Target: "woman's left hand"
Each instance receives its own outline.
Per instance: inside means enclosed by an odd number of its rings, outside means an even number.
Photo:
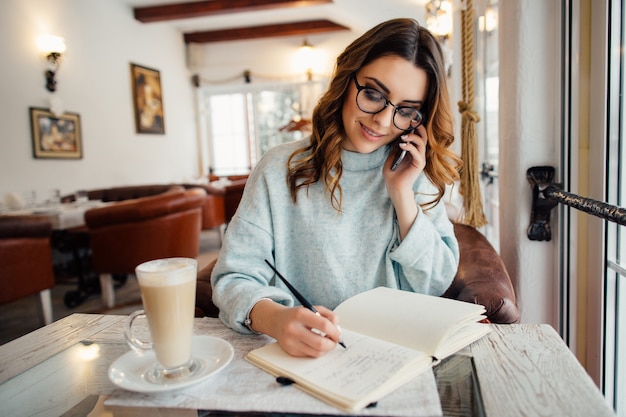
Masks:
[[[393,172],[391,168],[398,153],[398,150],[392,150],[384,165],[383,174],[387,190],[395,209],[399,227],[400,237],[402,240],[407,235],[417,216],[419,211],[415,201],[413,186],[418,177],[423,171],[426,164],[426,151],[427,141],[426,130],[423,126],[419,126],[414,133],[406,135],[407,136],[400,139],[404,142],[397,146],[402,150],[406,150],[408,153]]]
[[[399,149],[392,150],[386,161],[383,171],[383,173],[388,191],[391,196],[395,190],[412,189],[413,185],[426,166],[426,151],[427,141],[426,130],[424,126],[419,126],[414,133],[407,134],[402,137],[399,145],[393,145],[399,147]],[[406,150],[407,154],[401,163],[397,167],[393,172],[391,168],[396,157],[401,150]]]

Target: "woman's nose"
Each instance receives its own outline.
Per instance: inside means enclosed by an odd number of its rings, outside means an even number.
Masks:
[[[386,127],[392,124],[392,120],[394,116],[394,107],[388,104],[384,109],[377,113],[372,115],[374,120],[377,125],[381,126]]]

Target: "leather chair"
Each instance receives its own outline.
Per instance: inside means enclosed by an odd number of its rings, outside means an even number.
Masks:
[[[222,197],[224,206],[225,222],[228,223],[235,213],[242,197],[245,186],[247,182],[247,176],[231,180],[230,183],[222,186],[215,185],[214,183],[210,183],[204,187],[207,190],[208,194]]]
[[[114,303],[113,274],[134,274],[135,267],[144,261],[161,258],[178,257],[196,258],[199,253],[199,245],[202,217],[202,207],[205,202],[206,192],[200,188],[185,190],[180,187],[158,195],[127,200],[108,206],[89,210],[85,214],[85,222],[88,230],[92,254],[92,266],[94,271],[99,274],[103,300],[106,306],[113,307]]]
[[[219,194],[215,194],[210,191],[212,191],[207,185],[201,184],[181,184],[185,189],[202,188],[207,192],[206,197],[202,212],[202,230],[209,230],[218,228],[219,232],[220,244],[224,236],[226,225],[225,209],[224,196]]]
[[[208,230],[218,228],[219,231],[220,245],[223,240],[226,226],[225,207],[223,196],[209,194],[207,193],[202,213],[202,230]]]
[[[86,191],[89,200],[99,200],[105,202],[118,202],[126,200],[157,195],[167,192],[173,189],[180,189],[203,188],[207,193],[206,200],[203,208],[202,223],[202,229],[205,230],[220,228],[220,238],[222,238],[224,233],[226,220],[225,215],[225,208],[224,195],[211,193],[214,190],[203,184],[183,183],[185,184],[165,184],[135,185],[95,189]],[[76,199],[75,192],[62,197],[61,201],[64,203],[74,202]]]
[[[87,196],[89,200],[99,200],[105,202],[116,202],[161,194],[173,188],[178,188],[178,186],[171,184],[151,184],[149,185],[136,185],[113,187],[89,190],[87,192]],[[64,203],[75,202],[75,193],[63,196],[60,200]]]
[[[473,227],[454,222],[454,229],[460,248],[460,259],[458,271],[450,287],[443,295],[443,297],[484,305],[486,309],[487,321],[494,323],[515,323],[519,321],[520,314],[516,304],[515,293],[509,275],[501,258],[485,237]],[[195,313],[197,317],[218,317],[219,310],[212,302],[211,274],[217,259],[199,271],[197,276],[196,307]]]
[[[34,216],[0,216],[0,304],[5,304],[30,295],[39,294],[42,308],[43,320],[46,325],[51,323],[53,319],[50,290],[54,285],[54,274],[50,241],[52,229],[50,220]]]
[[[483,234],[473,227],[459,223],[454,223],[455,234],[459,243],[460,255],[459,265],[456,276],[448,290],[442,296],[485,306],[488,320],[493,323],[515,323],[519,321],[520,313],[516,304],[516,297],[510,277],[501,258]]]
[[[219,310],[212,300],[211,275],[217,261],[217,257],[204,267],[199,269],[197,274],[196,291],[195,313],[195,317],[213,317],[217,318],[219,315]]]

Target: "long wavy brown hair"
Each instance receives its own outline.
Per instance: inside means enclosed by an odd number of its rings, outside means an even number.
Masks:
[[[432,201],[422,205],[425,210],[438,203],[444,195],[446,186],[453,183],[459,176],[460,159],[448,148],[454,142],[453,123],[446,81],[445,63],[440,44],[427,29],[423,28],[414,19],[394,19],[379,24],[351,43],[337,59],[329,87],[313,110],[312,121],[313,127],[309,145],[295,151],[289,158],[287,180],[293,202],[297,201],[298,191],[322,180],[330,197],[332,206],[340,212],[342,204],[342,193],[340,182],[343,167],[341,158],[345,133],[342,118],[342,107],[348,93],[352,75],[365,65],[381,57],[392,55],[402,57],[425,71],[428,78],[428,88],[422,111],[426,118],[426,128],[428,139],[424,172],[438,190]]]

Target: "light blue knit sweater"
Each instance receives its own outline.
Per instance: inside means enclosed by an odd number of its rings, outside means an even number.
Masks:
[[[254,302],[266,297],[288,306],[299,304],[263,260],[267,259],[314,305],[323,305],[331,309],[355,294],[380,286],[384,286],[439,296],[449,287],[457,270],[459,254],[457,242],[443,203],[425,212],[420,209],[416,220],[404,240],[400,241],[394,209],[387,192],[381,171],[388,151],[387,146],[369,154],[342,151],[343,171],[341,183],[343,191],[342,213],[338,213],[332,206],[323,184],[318,182],[305,191],[299,191],[297,203],[293,204],[286,181],[287,160],[294,150],[305,145],[300,141],[277,146],[267,152],[249,177],[240,205],[228,227],[219,258],[212,275],[213,299],[220,310],[220,318],[228,326],[241,333],[250,333],[243,323]],[[415,185],[417,203],[431,201],[435,187],[422,174]]]

